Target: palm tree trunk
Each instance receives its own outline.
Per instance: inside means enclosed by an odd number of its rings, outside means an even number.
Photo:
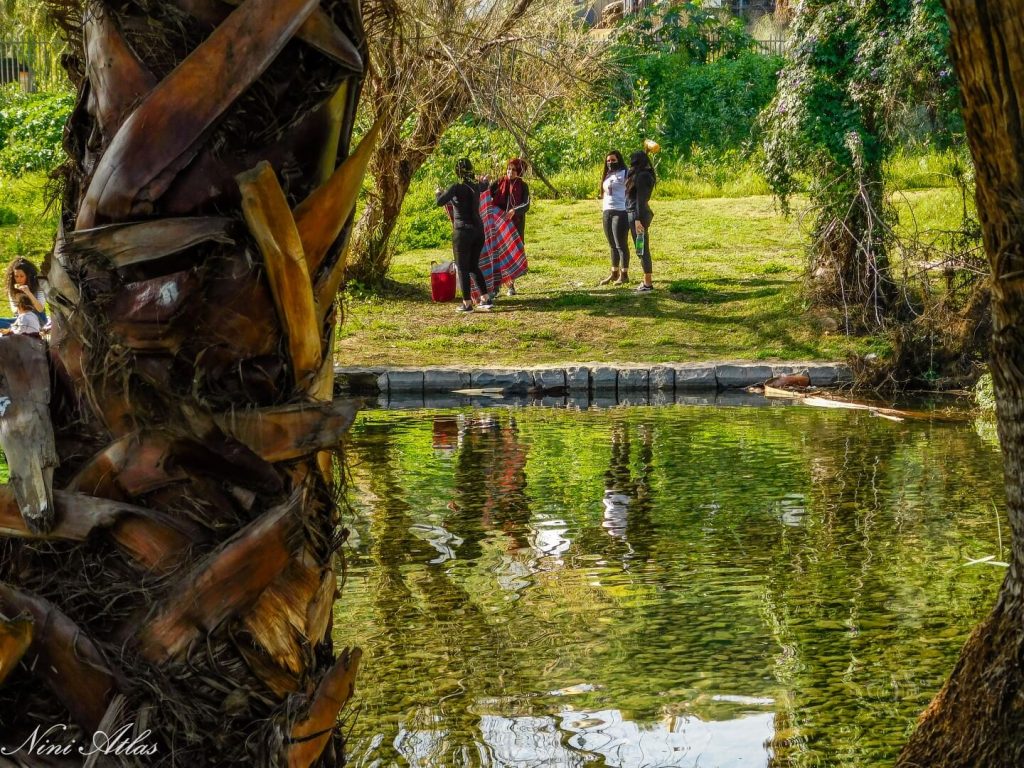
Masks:
[[[89,744],[95,731],[124,732],[140,752],[118,752],[124,764],[301,766],[338,764],[343,758],[336,717],[352,693],[359,650],[337,652],[331,640],[337,554],[345,535],[338,515],[332,453],[355,415],[351,405],[332,402],[335,301],[356,198],[377,131],[348,151],[367,49],[356,0],[322,4],[316,0],[91,0],[78,16],[73,3],[51,0],[72,33],[67,67],[80,96],[66,133],[61,226],[50,270],[52,396],[49,409],[59,466],[50,468],[52,511],[25,516],[24,483],[0,492],[0,745],[20,748],[39,725],[71,724],[51,742]],[[4,445],[28,475],[39,462],[24,444]]]
[[[1009,514],[1013,537],[1011,561],[993,612],[971,635],[949,680],[930,705],[899,760],[899,766],[951,766],[1020,766],[1024,760],[1024,668],[1020,665],[1024,646],[1024,215],[1024,111],[1024,23],[1017,0],[945,0],[951,23],[953,57],[963,94],[965,121],[976,171],[978,210],[992,270],[993,347],[991,367],[993,372]]]

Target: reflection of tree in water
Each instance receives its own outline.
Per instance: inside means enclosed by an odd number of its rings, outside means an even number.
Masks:
[[[969,458],[981,454],[970,431],[948,429],[937,437],[928,433],[937,427],[898,426],[864,417],[848,419],[851,435],[836,429],[835,420],[824,417],[811,421],[805,444],[810,475],[803,515],[788,521],[782,514],[762,607],[765,620],[781,647],[773,671],[786,690],[778,704],[771,767],[815,765],[828,756],[860,767],[894,760],[902,732],[928,700],[932,686],[938,685],[949,664],[935,661],[937,646],[933,639],[927,643],[929,663],[918,657],[931,625],[948,623],[950,613],[963,613],[986,589],[954,568],[937,568],[933,579],[920,574],[921,563],[940,564],[959,514],[980,501],[957,494],[953,480],[976,494],[997,479],[983,476],[983,464]],[[947,556],[958,556],[954,547]]]
[[[604,512],[602,525],[609,535],[625,544],[627,550],[623,560],[628,561],[634,558],[645,560],[649,553],[652,534],[651,513],[654,506],[654,498],[652,486],[653,464],[653,425],[646,423],[638,425],[637,430],[639,441],[637,460],[638,467],[635,474],[631,454],[630,424],[620,421],[613,425],[611,437],[611,452],[608,470],[605,474],[603,504]]]
[[[513,647],[506,625],[491,619],[461,582],[460,565],[467,557],[466,545],[479,558],[484,526],[515,523],[517,515],[529,516],[525,501],[525,452],[517,442],[513,421],[496,429],[467,430],[454,465],[456,500],[451,531],[465,541],[456,548],[456,560],[436,560],[436,551],[411,532],[416,525],[401,477],[401,450],[395,443],[395,422],[366,425],[354,443],[354,454],[365,466],[372,501],[369,552],[380,582],[369,587],[375,608],[374,619],[380,634],[375,656],[368,659],[364,685],[371,688],[374,702],[385,702],[385,710],[401,701],[400,711],[380,725],[393,732],[373,750],[373,759],[387,765],[411,760],[422,765],[471,765],[469,745],[483,743],[477,706],[481,700],[503,695],[505,681],[517,678],[520,659],[507,650]],[[410,670],[421,648],[430,648],[430,659],[444,662],[432,671]]]
[[[394,425],[388,422],[366,424],[353,444],[353,457],[366,465],[368,486],[373,498],[370,520],[368,555],[374,564],[377,581],[368,592],[373,596],[374,621],[382,638],[378,655],[398,654],[422,641],[415,630],[417,609],[413,593],[403,574],[422,544],[411,532],[412,520],[407,516],[410,508],[404,497],[395,466],[396,458],[392,432]],[[377,666],[377,660],[371,656],[364,668],[361,686],[372,685],[374,697],[384,701],[402,700],[407,694],[406,687],[410,682],[399,674],[388,674]],[[400,757],[387,739],[378,750],[381,760],[392,762]],[[397,729],[398,723],[392,717],[386,726]]]

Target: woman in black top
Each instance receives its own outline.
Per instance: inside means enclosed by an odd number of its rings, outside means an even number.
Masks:
[[[637,292],[648,292],[653,290],[652,273],[652,262],[650,252],[650,225],[653,215],[649,203],[656,181],[655,172],[648,155],[642,151],[632,153],[626,181],[626,193],[629,223],[644,274],[643,282],[637,288]]]
[[[475,177],[469,158],[462,158],[456,162],[455,171],[459,181],[445,190],[437,189],[436,201],[439,206],[452,205],[453,235],[453,247],[456,257],[463,303],[456,311],[469,312],[473,310],[470,275],[474,278],[481,293],[479,309],[488,310],[492,307],[490,294],[485,278],[479,266],[479,258],[485,242],[484,226],[479,211],[479,195],[481,188]]]

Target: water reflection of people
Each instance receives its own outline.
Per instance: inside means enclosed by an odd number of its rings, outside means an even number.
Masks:
[[[454,498],[449,507],[452,513],[446,524],[447,529],[463,540],[456,556],[460,559],[474,560],[481,555],[480,543],[488,531],[499,528],[509,537],[513,550],[527,546],[525,534],[530,515],[526,491],[526,448],[520,443],[516,419],[510,415],[506,421],[488,414],[466,420],[460,431],[458,448],[454,464]]]
[[[639,424],[640,447],[638,452],[639,472],[635,478],[631,466],[631,445],[628,425],[620,422],[613,425],[611,440],[611,454],[609,467],[605,474],[605,490],[603,498],[604,513],[602,526],[610,536],[623,542],[632,548],[636,543],[633,539],[646,539],[650,524],[649,517],[653,502],[651,479],[653,464],[653,432],[650,424]]]

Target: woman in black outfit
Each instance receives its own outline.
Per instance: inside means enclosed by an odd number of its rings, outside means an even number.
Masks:
[[[648,155],[642,151],[632,153],[626,181],[626,195],[630,228],[636,244],[638,238],[643,237],[642,247],[638,244],[637,250],[644,274],[643,282],[637,288],[637,292],[649,292],[653,290],[652,273],[652,262],[650,252],[650,236],[649,229],[653,214],[649,204],[656,182],[655,172]]]
[[[436,201],[439,206],[452,205],[453,233],[453,248],[455,252],[463,301],[456,311],[469,312],[473,310],[470,275],[474,278],[481,293],[479,309],[489,310],[492,306],[490,293],[484,276],[479,266],[479,258],[485,242],[484,226],[479,211],[479,194],[482,186],[476,180],[471,162],[467,157],[456,161],[455,170],[458,181],[446,190],[437,189]]]

